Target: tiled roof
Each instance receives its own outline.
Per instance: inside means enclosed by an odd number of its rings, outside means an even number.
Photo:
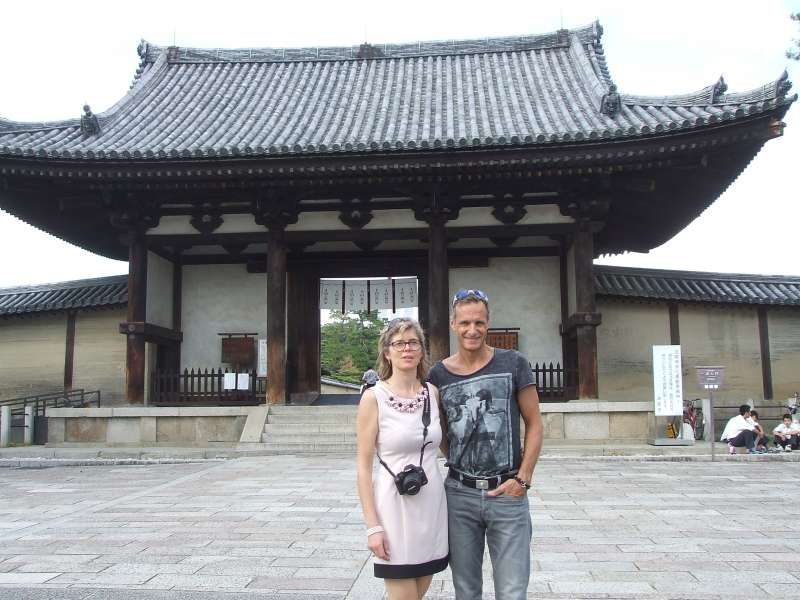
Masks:
[[[119,306],[127,304],[127,274],[101,278],[80,280],[41,285],[0,289],[0,316],[30,313],[60,311],[74,309]]]
[[[475,40],[334,48],[270,49],[202,49],[140,45],[141,63],[131,90],[113,107],[97,116],[98,133],[89,119],[46,123],[18,123],[0,119],[0,155],[89,160],[167,159],[299,155],[329,153],[543,145],[606,139],[619,139],[681,131],[737,119],[783,107],[794,101],[786,76],[748,93],[726,94],[723,80],[692,94],[657,98],[616,94],[601,44],[602,27],[597,24],[541,35]]]
[[[595,265],[594,270],[596,292],[600,295],[609,296],[666,300],[767,305],[785,305],[800,306],[800,277],[730,274],[632,268]]]

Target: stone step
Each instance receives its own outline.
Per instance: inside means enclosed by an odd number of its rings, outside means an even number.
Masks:
[[[347,454],[352,455],[356,453],[357,447],[355,443],[350,444],[342,443],[316,443],[309,441],[299,441],[295,443],[286,443],[262,442],[261,447],[265,453],[280,454],[298,454],[302,453],[317,454]]]
[[[347,415],[329,415],[311,416],[304,418],[298,416],[286,415],[274,415],[270,414],[267,419],[267,424],[295,424],[299,425],[310,424],[348,425],[354,428],[356,420],[355,415],[351,416]]]
[[[266,432],[261,435],[262,442],[270,442],[286,444],[295,443],[354,443],[356,439],[355,433],[328,433],[298,434],[290,432],[282,433]]]
[[[264,427],[264,433],[279,435],[283,434],[300,435],[311,435],[319,433],[338,433],[355,435],[355,423],[267,423]]]
[[[269,410],[270,414],[283,415],[287,414],[294,415],[312,415],[335,414],[351,414],[355,415],[358,407],[353,405],[307,406],[299,406],[271,405]]]

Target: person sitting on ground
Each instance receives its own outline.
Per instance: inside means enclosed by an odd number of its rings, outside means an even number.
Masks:
[[[746,447],[751,454],[756,454],[760,452],[755,448],[756,433],[755,435],[755,425],[749,420],[751,408],[749,404],[744,404],[739,407],[739,415],[733,417],[728,421],[722,434],[720,440],[728,443],[728,450],[729,454],[736,454],[736,447]]]
[[[756,436],[755,446],[757,450],[763,452],[767,451],[768,438],[765,434],[763,427],[760,425],[758,412],[754,409],[751,409],[750,413],[751,415],[750,419],[755,427],[754,432]]]
[[[781,449],[785,452],[790,452],[797,449],[800,442],[800,430],[792,420],[791,414],[787,413],[782,416],[782,422],[773,430],[774,436],[774,441],[776,449]]]

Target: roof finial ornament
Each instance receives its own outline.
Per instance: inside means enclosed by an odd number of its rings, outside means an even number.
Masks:
[[[378,47],[364,41],[360,46],[356,55],[356,58],[361,59],[369,59],[382,57],[384,54],[381,48]]]
[[[722,75],[721,75],[718,81],[713,84],[711,91],[711,105],[719,102],[723,94],[727,91],[728,87]]]
[[[137,47],[137,52],[140,58],[140,59],[144,60],[146,58],[149,47],[148,42],[141,38],[139,45]]]
[[[99,134],[101,131],[98,118],[91,110],[89,105],[85,104],[83,107],[84,113],[81,117],[81,131],[83,136],[88,137]]]
[[[621,98],[617,91],[617,86],[614,84],[610,84],[608,92],[602,97],[601,104],[601,113],[613,118],[621,109]]]
[[[780,78],[776,81],[775,94],[776,98],[783,98],[788,93],[792,86],[792,82],[788,78],[788,72],[784,70]]]

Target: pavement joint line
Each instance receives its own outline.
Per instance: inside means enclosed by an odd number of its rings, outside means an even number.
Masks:
[[[51,521],[46,521],[31,526],[13,530],[11,534],[0,535],[0,541],[11,541],[67,523],[77,515],[85,516],[110,507],[129,501],[200,478],[209,473],[226,465],[225,460],[200,471],[151,487],[90,507],[79,507],[69,513]]]

